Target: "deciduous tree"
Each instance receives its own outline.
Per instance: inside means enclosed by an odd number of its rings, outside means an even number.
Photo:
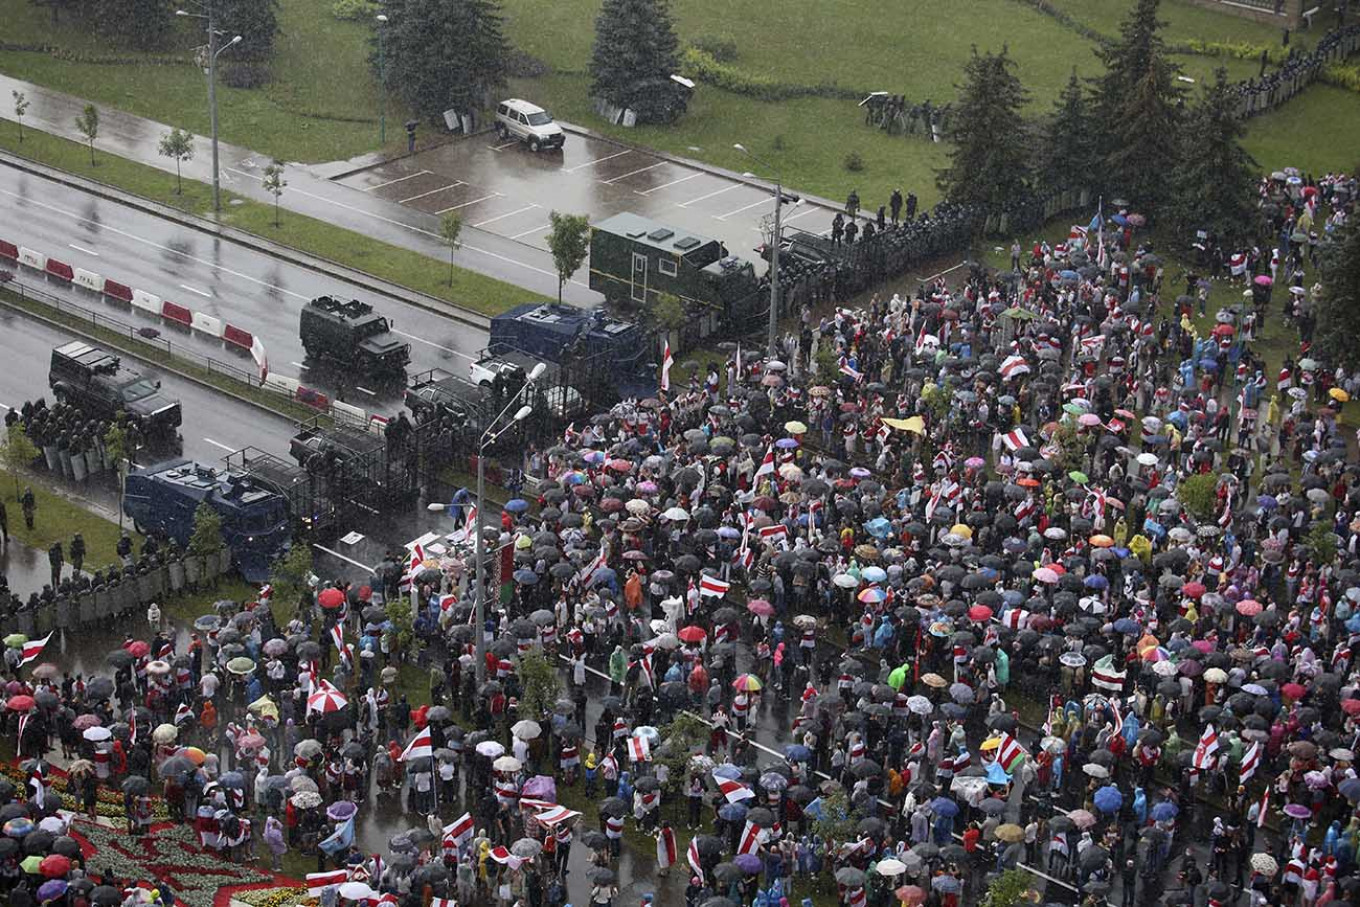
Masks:
[[[100,119],[98,109],[92,104],[87,104],[84,108],[82,114],[76,117],[75,124],[76,128],[87,141],[90,151],[91,165],[95,166],[94,144],[98,136]]]
[[[588,216],[565,214],[554,211],[550,213],[551,230],[547,238],[547,245],[552,255],[559,280],[559,304],[562,300],[564,285],[579,268],[588,254],[590,231]]]
[[[192,158],[194,151],[191,134],[185,130],[174,128],[163,135],[159,144],[159,155],[173,158],[176,164],[177,185],[175,194],[182,194],[182,186],[181,163]]]

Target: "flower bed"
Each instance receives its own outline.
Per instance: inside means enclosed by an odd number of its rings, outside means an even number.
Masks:
[[[122,792],[105,781],[100,784],[96,802],[96,814],[101,817],[126,824],[127,816]],[[66,782],[68,775],[64,770],[53,767],[48,774],[48,788],[62,795],[66,807],[74,812],[83,812],[83,806],[77,793],[71,792]],[[13,783],[18,792],[27,791],[28,775],[12,762],[0,763],[0,772]],[[168,809],[163,797],[151,796],[152,818],[154,822],[169,821]]]
[[[231,899],[256,907],[293,907],[308,898],[308,888],[286,886],[284,887],[266,887],[239,889],[231,893]]]

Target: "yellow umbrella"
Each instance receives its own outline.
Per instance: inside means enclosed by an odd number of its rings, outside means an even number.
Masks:
[[[1007,843],[1016,843],[1023,840],[1025,833],[1023,828],[1016,824],[1012,823],[1007,823],[1001,825],[996,828],[993,834],[997,839]]]
[[[994,737],[986,740],[980,745],[980,750],[984,752],[995,750],[999,748],[1000,743],[1000,739]]]
[[[277,706],[269,695],[266,695],[249,704],[248,711],[256,714],[262,717],[268,717],[279,721],[279,712]]]
[[[808,426],[800,421],[795,420],[785,423],[784,430],[793,435],[799,435],[808,432]]]
[[[1342,403],[1350,401],[1350,394],[1342,388],[1334,387],[1329,390],[1329,395],[1332,399]]]
[[[914,416],[904,419],[886,418],[882,419],[883,423],[894,429],[919,434],[923,434],[925,429],[924,420],[922,416]]]
[[[973,537],[973,530],[965,524],[959,523],[953,526],[948,532],[970,539]]]

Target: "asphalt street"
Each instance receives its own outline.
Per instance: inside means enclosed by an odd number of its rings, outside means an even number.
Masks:
[[[286,164],[284,174],[287,187],[278,201],[284,210],[300,213],[444,261],[449,253],[439,236],[439,217],[379,198],[328,179],[326,173],[357,169],[350,162],[325,165]],[[454,256],[459,265],[522,287],[543,298],[556,298],[559,284],[550,254],[483,229],[464,230],[462,247]],[[102,106],[97,151],[119,155],[174,175],[175,163],[159,154],[158,143],[171,126]],[[24,126],[84,143],[73,124],[87,102],[74,96],[0,74],[0,96],[9,98],[11,91],[24,91],[30,103]],[[262,187],[263,169],[271,163],[269,156],[219,141],[221,187],[271,206],[276,199]],[[206,137],[194,136],[194,156],[181,167],[185,178],[211,182],[211,145]],[[587,288],[584,274],[580,274],[563,288],[565,301],[583,305],[595,304],[602,297]],[[0,105],[0,119],[13,119],[12,104]]]
[[[462,376],[485,343],[485,334],[471,326],[394,298],[359,293],[347,283],[253,250],[13,168],[0,166],[0,238],[35,250],[236,325],[263,339],[272,371],[297,378],[372,411],[391,413],[401,408],[400,387],[370,387],[363,377],[328,368],[308,368],[298,336],[299,313],[307,301],[319,295],[362,296],[390,319],[396,332],[412,345],[409,375],[438,367]],[[185,331],[116,300],[20,268],[20,277],[29,284],[130,324],[155,328],[195,352],[251,368],[250,357],[202,333]]]
[[[162,382],[162,393],[181,402],[183,419],[181,430],[183,455],[205,464],[217,465],[230,452],[251,446],[282,456],[287,456],[289,440],[296,429],[291,421],[271,415],[257,408],[142,362],[129,362],[130,366],[146,375]],[[0,368],[0,406],[19,408],[24,401],[44,397],[51,403],[47,379],[52,348],[77,337],[6,309],[0,309],[0,327],[4,337],[5,368]]]
[[[587,214],[595,224],[619,212],[630,212],[724,242],[730,253],[760,263],[754,248],[763,242],[762,223],[773,213],[773,185],[757,185],[717,172],[571,131],[562,150],[531,152],[522,142],[488,133],[461,138],[403,158],[342,176],[338,181],[378,197],[437,216],[456,210],[468,225],[545,251],[551,210]],[[811,200],[783,211],[786,226],[816,232],[828,231],[835,210]]]

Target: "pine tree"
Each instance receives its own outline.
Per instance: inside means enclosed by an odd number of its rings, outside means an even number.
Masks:
[[[505,84],[509,46],[503,34],[501,6],[494,0],[391,0],[384,8],[389,18],[385,40],[385,80],[389,88],[399,94],[409,107],[421,117],[435,119],[448,109],[468,112],[489,107]]]
[[[1094,100],[1095,122],[1101,127],[1097,135],[1106,191],[1129,196],[1133,203],[1148,212],[1169,194],[1169,185],[1178,156],[1177,137],[1183,93],[1175,80],[1180,68],[1170,61],[1159,29],[1165,24],[1157,18],[1158,0],[1138,0],[1137,6],[1121,26],[1120,39],[1096,51],[1107,69],[1096,81]]]
[[[1091,188],[1095,182],[1098,162],[1095,125],[1086,92],[1074,69],[1067,85],[1060,94],[1055,105],[1052,118],[1043,132],[1039,155],[1039,175],[1044,185],[1050,188]]]
[[[1030,170],[1026,141],[1026,127],[1020,111],[1028,95],[1015,72],[1015,64],[1005,48],[998,54],[978,54],[975,47],[972,56],[965,66],[965,80],[952,122],[953,147],[949,167],[938,173],[939,186],[951,201],[1001,208],[1026,189]]]
[[[94,2],[73,7],[82,15],[90,17],[96,29],[105,35],[119,40],[128,46],[145,50],[164,47],[173,27],[175,6],[167,0],[94,0]]]
[[[1176,192],[1170,206],[1174,226],[1181,241],[1188,244],[1194,231],[1202,229],[1220,236],[1228,248],[1237,248],[1242,242],[1256,238],[1261,221],[1260,211],[1256,203],[1256,175],[1260,168],[1239,143],[1246,130],[1237,116],[1235,102],[1225,69],[1218,68],[1214,82],[1206,88],[1203,98],[1190,114],[1184,132],[1184,146],[1175,182]]]
[[[590,70],[592,81],[591,95],[617,107],[635,110],[640,122],[666,122],[678,115],[684,105],[684,91],[669,78],[678,71],[678,42],[671,19],[668,0],[605,0],[596,22],[596,35]]]
[[[1340,231],[1324,249],[1320,273],[1322,293],[1314,303],[1317,319],[1314,339],[1322,356],[1327,362],[1353,369],[1360,366],[1360,346],[1354,341],[1360,334],[1360,225],[1352,223]]]
[[[235,59],[257,60],[267,58],[272,54],[274,39],[279,30],[276,15],[279,0],[213,0],[216,4],[215,12],[219,26],[228,37],[239,35],[244,39],[231,53]]]

